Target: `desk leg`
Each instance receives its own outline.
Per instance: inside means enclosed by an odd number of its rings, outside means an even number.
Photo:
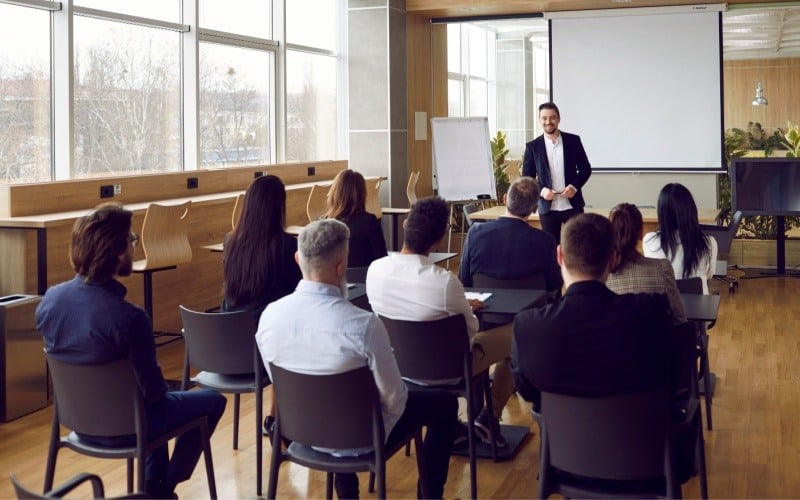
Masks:
[[[37,293],[40,295],[44,295],[47,289],[47,232],[46,228],[36,228],[37,236]]]

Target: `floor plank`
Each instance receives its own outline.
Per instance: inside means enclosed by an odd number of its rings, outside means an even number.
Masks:
[[[712,368],[718,376],[717,392],[714,402],[714,431],[706,432],[710,495],[714,498],[780,498],[800,496],[800,421],[800,373],[797,362],[800,357],[800,280],[788,278],[743,280],[737,294],[728,296],[727,289],[717,287],[723,295],[718,323],[711,331],[710,351]],[[41,488],[52,412],[49,408],[0,426],[0,498],[13,497],[13,491],[7,477],[12,472],[30,487]],[[504,414],[504,422],[530,426],[534,434],[512,461],[496,464],[482,459],[478,466],[479,494],[480,498],[530,498],[536,495],[539,439],[537,428],[528,415],[528,405],[520,399],[512,399]],[[255,498],[255,450],[253,397],[243,396],[242,401],[242,420],[239,451],[231,450],[232,402],[212,440],[216,476],[220,498]],[[104,480],[108,495],[122,494],[126,486],[123,462],[86,458],[65,450],[61,452],[56,475],[56,484],[83,470],[98,473]],[[282,466],[278,493],[281,498],[324,497],[324,475],[292,464]],[[388,497],[393,498],[414,497],[416,474],[414,458],[400,454],[390,461],[388,468]],[[469,494],[469,468],[466,459],[453,457],[445,493],[447,498],[467,498]],[[169,378],[179,377],[182,360],[182,345],[177,343],[158,350],[162,368]],[[206,498],[207,492],[204,473],[200,466],[191,480],[178,486],[178,494],[185,498]],[[699,482],[694,478],[684,488],[684,496],[690,498],[699,496]],[[270,448],[268,442],[264,447],[264,489],[266,493]],[[77,493],[74,497],[87,497],[87,489]],[[363,497],[370,497],[362,487]]]

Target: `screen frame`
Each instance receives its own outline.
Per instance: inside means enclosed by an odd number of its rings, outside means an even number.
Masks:
[[[776,163],[795,163],[800,173],[800,158],[780,157],[765,157],[761,158],[747,157],[740,157],[731,159],[730,169],[728,173],[730,181],[731,191],[731,207],[732,211],[741,211],[744,216],[800,216],[800,209],[793,211],[767,210],[743,210],[738,205],[738,198],[737,193],[739,184],[737,181],[737,169],[740,165],[749,164],[749,165],[761,163],[765,164]]]

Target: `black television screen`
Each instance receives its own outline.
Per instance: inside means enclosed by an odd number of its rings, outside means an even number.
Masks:
[[[732,160],[731,171],[732,209],[741,211],[745,215],[800,215],[800,158],[737,158]]]

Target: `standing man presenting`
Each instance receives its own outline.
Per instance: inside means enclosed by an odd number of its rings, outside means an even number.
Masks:
[[[542,229],[555,237],[556,244],[560,242],[561,225],[574,215],[582,213],[585,204],[581,189],[591,176],[591,165],[578,135],[559,131],[560,113],[557,106],[552,101],[539,105],[539,120],[544,132],[541,136],[526,144],[522,175],[536,178],[541,188],[539,195],[538,208]]]

